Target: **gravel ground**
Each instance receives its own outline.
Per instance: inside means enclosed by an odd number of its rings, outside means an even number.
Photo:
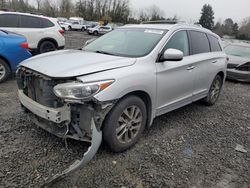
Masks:
[[[150,129],[145,131],[143,136],[135,147],[121,154],[114,154],[103,144],[96,156],[85,169],[76,173],[64,180],[54,185],[53,187],[121,187],[125,188],[164,187],[187,187],[194,188],[205,187],[228,188],[250,188],[250,85],[232,82],[226,82],[221,96],[217,104],[212,107],[206,107],[199,103],[192,104],[157,118]],[[0,85],[0,187],[40,187],[48,178],[66,168],[76,160],[80,159],[87,147],[85,143],[69,140],[66,146],[64,141],[38,128],[28,120],[26,115],[21,112],[16,93],[17,87],[14,79]],[[90,37],[80,32],[70,32],[66,34],[67,48],[79,48]],[[248,152],[242,153],[235,150],[236,144],[241,144]]]

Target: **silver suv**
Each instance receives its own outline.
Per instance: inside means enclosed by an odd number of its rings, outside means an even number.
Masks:
[[[126,150],[137,142],[145,128],[151,126],[154,118],[183,106],[202,99],[206,105],[213,105],[218,99],[226,74],[227,63],[226,56],[221,47],[219,37],[210,31],[198,26],[185,24],[144,24],[123,26],[89,43],[80,50],[64,50],[34,57],[22,63],[17,72],[17,80],[19,88],[18,94],[21,103],[25,110],[30,113],[31,118],[37,125],[53,134],[63,138],[69,138],[92,143],[92,156],[96,152],[103,138],[112,151],[119,152]]]

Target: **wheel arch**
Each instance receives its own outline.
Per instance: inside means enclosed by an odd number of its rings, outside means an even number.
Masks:
[[[152,116],[152,100],[150,96],[147,92],[140,90],[135,90],[137,91],[132,91],[122,96],[118,101],[118,102],[127,97],[132,95],[135,96],[140,97],[138,98],[142,99],[146,106],[147,116],[147,121],[146,126],[149,127],[150,127]]]
[[[58,48],[58,44],[56,40],[52,38],[46,37],[48,38],[44,38],[39,41],[38,45],[38,49],[39,49],[41,44],[46,41],[50,41],[54,43],[56,46],[56,48]]]
[[[222,71],[221,71],[216,74],[220,76],[221,76],[221,77],[224,81],[225,75],[226,74]]]
[[[11,71],[12,69],[11,65],[7,58],[3,57],[5,56],[0,55],[0,60],[1,58],[4,62],[5,60],[5,64],[6,62],[9,67]]]

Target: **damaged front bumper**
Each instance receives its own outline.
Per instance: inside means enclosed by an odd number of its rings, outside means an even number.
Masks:
[[[102,135],[101,126],[104,119],[106,115],[112,107],[113,103],[98,104],[94,103],[80,104],[74,104],[66,103],[62,106],[58,108],[53,108],[42,105],[28,97],[28,96],[24,94],[23,90],[19,89],[18,92],[18,96],[21,103],[25,110],[29,112],[31,119],[35,124],[49,132],[59,137],[64,138],[70,138],[78,140],[90,142],[91,144],[87,152],[85,152],[81,160],[76,160],[76,162],[67,169],[60,173],[56,175],[43,186],[48,186],[58,180],[75,171],[84,167],[95,155],[102,141]]]

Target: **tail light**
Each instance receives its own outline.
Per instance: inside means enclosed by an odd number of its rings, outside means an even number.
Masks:
[[[61,29],[58,31],[62,34],[64,34],[66,32],[62,29]]]
[[[27,42],[22,42],[24,43],[20,43],[20,47],[23,48],[28,49],[29,47],[29,46]]]

